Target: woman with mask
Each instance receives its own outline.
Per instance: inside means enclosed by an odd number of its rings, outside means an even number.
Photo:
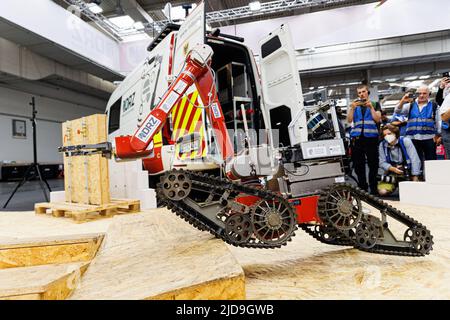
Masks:
[[[421,173],[421,163],[415,148],[410,138],[400,136],[399,128],[388,123],[383,129],[381,135],[383,140],[379,143],[379,167],[383,169],[385,173],[381,178],[378,184],[378,193],[382,196],[390,195],[397,189],[399,180],[407,180],[418,181],[418,177]]]

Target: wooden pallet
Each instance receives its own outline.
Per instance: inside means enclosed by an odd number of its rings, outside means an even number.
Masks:
[[[140,201],[133,199],[111,199],[110,203],[102,205],[91,205],[65,202],[43,203],[35,203],[35,214],[45,214],[50,213],[55,217],[67,217],[79,222],[83,222],[97,218],[104,217],[110,217],[119,214],[140,212]]]

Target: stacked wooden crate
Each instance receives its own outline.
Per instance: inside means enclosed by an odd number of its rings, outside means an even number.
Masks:
[[[40,203],[35,205],[35,212],[41,214],[49,212],[58,217],[68,216],[78,221],[85,221],[90,214],[97,214],[109,216],[121,212],[136,212],[140,210],[139,200],[111,199],[110,194],[110,190],[108,164],[108,159],[100,153],[80,155],[64,154],[64,170],[65,202]],[[106,115],[100,114],[90,116],[81,118],[63,123],[62,129],[63,137],[63,146],[68,147],[68,146],[91,145],[107,142]]]

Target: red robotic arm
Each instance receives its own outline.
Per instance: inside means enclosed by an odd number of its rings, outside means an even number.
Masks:
[[[208,45],[202,45],[197,47],[187,56],[185,67],[175,81],[171,84],[161,100],[145,119],[142,124],[136,131],[133,136],[121,136],[115,138],[116,144],[116,156],[122,159],[131,159],[148,156],[153,150],[147,150],[154,137],[161,129],[165,123],[172,109],[182,98],[190,86],[197,82],[199,94],[205,103],[210,102],[212,112],[208,109],[208,115],[214,131],[217,143],[221,151],[223,160],[226,160],[233,156],[233,149],[226,129],[221,107],[216,94],[214,81],[208,64],[211,62],[212,50]]]

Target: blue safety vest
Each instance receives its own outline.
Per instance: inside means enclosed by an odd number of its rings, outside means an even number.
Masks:
[[[412,135],[410,136],[419,135],[432,135],[436,134],[435,121],[434,116],[435,118],[433,102],[429,101],[427,105],[419,113],[419,108],[417,102],[415,102],[410,106],[410,110],[408,122],[406,128],[406,135]]]
[[[400,146],[402,153],[403,159],[403,163],[406,163],[406,166],[409,171],[411,168],[411,161],[404,144],[404,137],[400,137],[398,142]],[[383,149],[385,154],[386,160],[389,163],[391,163],[391,158],[389,150],[388,143],[384,140],[382,141],[383,145]]]
[[[378,137],[379,134],[377,125],[373,119],[371,113],[370,108],[366,108],[364,116],[362,114],[361,107],[355,107],[353,123],[354,121],[354,127],[352,128],[350,136],[353,137],[359,137],[363,133],[363,137],[373,138]]]

